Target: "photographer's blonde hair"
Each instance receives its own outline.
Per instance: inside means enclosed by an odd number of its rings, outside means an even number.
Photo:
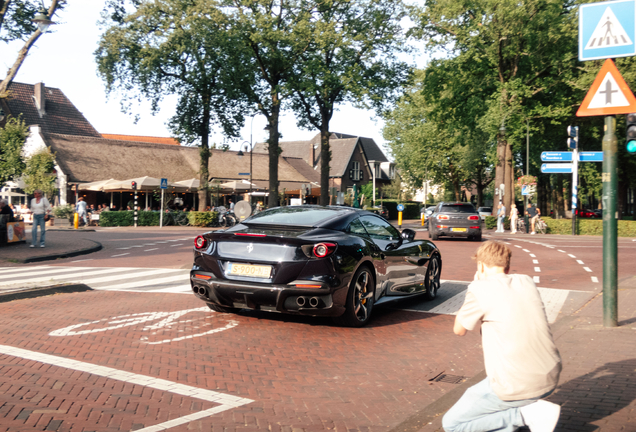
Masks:
[[[512,252],[507,245],[499,241],[487,241],[479,247],[473,259],[484,264],[489,267],[503,267],[506,271],[510,268],[510,264]]]

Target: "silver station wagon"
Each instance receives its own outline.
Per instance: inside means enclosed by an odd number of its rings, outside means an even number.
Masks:
[[[442,236],[450,236],[454,237],[458,236],[480,241],[482,236],[481,218],[472,203],[452,202],[442,202],[437,205],[433,213],[428,220],[428,228],[429,236],[432,240],[436,240]]]

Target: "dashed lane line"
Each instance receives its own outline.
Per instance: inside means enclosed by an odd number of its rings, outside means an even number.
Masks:
[[[128,255],[131,253],[122,253],[124,254],[119,254],[113,255],[110,257],[118,257]]]
[[[568,254],[568,256],[572,258],[576,258],[577,257],[572,254]]]
[[[592,271],[589,267],[583,267],[585,271],[589,272],[593,272]]]
[[[160,248],[154,248],[150,249],[144,250],[144,252],[155,251],[153,250],[157,250]]]
[[[534,271],[538,273],[542,272],[541,271],[540,267],[534,267]]]
[[[540,283],[540,277],[538,276],[533,276],[533,281],[536,283],[534,284],[539,283]]]
[[[579,259],[576,260],[578,264],[584,265],[584,262],[581,260],[577,260]]]

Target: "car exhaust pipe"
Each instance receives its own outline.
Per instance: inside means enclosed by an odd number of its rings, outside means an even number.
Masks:
[[[309,300],[309,305],[314,308],[318,306],[319,302],[319,301],[318,297],[311,297]]]
[[[207,289],[205,287],[199,286],[198,289],[198,294],[202,296],[207,296]]]
[[[299,296],[296,301],[297,305],[300,307],[301,307],[305,306],[306,302],[306,298],[304,297]]]

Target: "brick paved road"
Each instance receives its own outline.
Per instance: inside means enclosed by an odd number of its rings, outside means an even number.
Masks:
[[[1,431],[60,430],[112,430],[147,429],[154,425],[216,407],[216,403],[136,384],[138,376],[164,379],[173,383],[207,390],[234,397],[251,399],[253,402],[178,426],[172,430],[224,430],[233,431],[290,430],[385,431],[436,399],[456,385],[428,380],[444,372],[451,375],[472,376],[482,368],[477,335],[469,336],[461,346],[451,343],[450,327],[453,317],[378,308],[373,324],[363,329],[334,328],[325,320],[256,313],[230,315],[201,310],[201,303],[192,297],[175,294],[94,292],[58,295],[1,304],[0,350],[13,347],[81,362],[95,368],[95,374],[77,369],[77,365],[50,365],[6,353],[0,356],[1,392],[0,401]],[[100,376],[100,366],[128,372],[119,379]],[[181,316],[138,314],[193,310]]]

